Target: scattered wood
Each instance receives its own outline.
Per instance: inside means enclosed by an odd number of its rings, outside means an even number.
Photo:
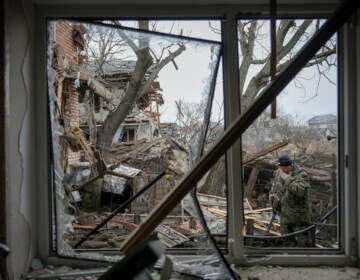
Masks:
[[[134,230],[139,227],[137,226],[139,225],[132,223],[121,220],[121,218],[115,217],[110,221],[113,223],[119,224],[123,226],[125,228],[130,231]]]
[[[250,210],[251,212],[253,209],[253,208],[248,199],[249,198],[245,198],[245,202],[247,203],[248,207]]]
[[[206,194],[202,193],[197,193],[197,196],[200,198],[205,198],[217,200],[224,201],[228,200],[224,197],[213,195]]]
[[[245,211],[245,215],[257,213],[260,213],[268,211],[272,211],[272,208],[270,207],[265,207],[267,208],[262,208],[250,211]]]
[[[117,241],[121,241],[125,240],[128,236],[129,235],[122,235],[120,236],[116,236],[112,238],[113,240]]]
[[[190,239],[184,235],[170,227],[165,225],[159,225],[156,229],[157,234],[158,232],[158,238],[169,248],[174,246],[185,242],[190,241]]]
[[[254,228],[264,232],[267,232],[267,228],[256,224],[254,224]],[[271,230],[268,232],[273,235],[280,236],[281,236],[281,233]]]
[[[201,206],[202,205],[213,206],[219,206],[226,207],[227,205],[228,204],[224,202],[220,202],[204,201],[200,201]]]
[[[205,209],[210,212],[221,217],[226,217],[227,215],[227,211],[223,210],[216,209],[208,207],[205,208]]]
[[[76,229],[92,230],[96,227],[94,226],[84,225],[74,224],[73,223],[73,228]]]
[[[266,225],[270,224],[270,221],[257,219],[255,220],[257,223],[268,224]],[[278,227],[280,227],[280,224],[279,223],[273,222],[272,225]],[[254,219],[251,217],[245,217],[246,221],[248,219]]]

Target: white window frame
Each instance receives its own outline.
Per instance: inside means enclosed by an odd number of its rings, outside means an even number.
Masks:
[[[52,180],[48,158],[48,150],[50,136],[47,131],[47,117],[46,50],[46,18],[52,18],[91,17],[143,18],[158,19],[191,19],[195,18],[206,19],[221,19],[223,31],[222,38],[223,42],[224,102],[226,114],[225,119],[229,125],[239,113],[240,103],[238,93],[238,72],[236,26],[240,13],[263,13],[264,17],[269,15],[265,5],[250,5],[251,1],[246,5],[194,5],[190,4],[164,5],[144,5],[140,7],[129,3],[122,5],[115,1],[110,0],[104,4],[93,1],[96,5],[89,5],[88,1],[77,0],[66,6],[60,1],[48,2],[44,0],[38,2],[33,12],[36,47],[35,62],[36,76],[36,93],[33,101],[36,105],[37,143],[39,164],[36,170],[37,186],[39,186],[39,199],[42,203],[38,204],[39,238],[39,251],[42,258],[51,258],[51,237],[49,233],[52,195],[49,191],[49,182]],[[260,264],[279,265],[351,265],[358,255],[357,246],[360,228],[360,218],[357,210],[360,193],[356,192],[359,179],[357,175],[360,171],[359,158],[357,150],[360,127],[357,116],[356,105],[355,91],[360,87],[354,69],[358,68],[359,62],[351,59],[357,51],[354,40],[344,40],[352,37],[357,38],[359,44],[359,27],[355,28],[350,23],[345,26],[339,34],[341,49],[339,64],[343,71],[339,71],[340,105],[340,134],[339,173],[341,189],[340,194],[340,234],[342,247],[337,254],[328,253],[325,249],[322,254],[305,252],[291,253],[287,255],[274,254],[258,260]],[[244,248],[240,234],[242,226],[241,221],[242,216],[238,206],[242,205],[241,188],[241,166],[237,163],[241,162],[241,148],[239,140],[227,153],[227,182],[229,196],[228,200],[229,206],[228,221],[229,225],[228,234],[228,256],[231,262],[238,264],[247,264],[246,257],[262,251],[254,251]],[[325,5],[298,5],[279,7],[278,15],[285,14],[292,17],[305,15],[314,16],[314,9],[318,9],[318,16],[330,15],[334,5],[325,3]],[[53,260],[67,263],[64,259],[54,256]],[[74,259],[68,261],[74,264]]]

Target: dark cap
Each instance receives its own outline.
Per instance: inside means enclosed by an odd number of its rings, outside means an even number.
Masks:
[[[284,155],[280,156],[278,160],[279,166],[288,166],[293,164],[293,162],[288,155]]]

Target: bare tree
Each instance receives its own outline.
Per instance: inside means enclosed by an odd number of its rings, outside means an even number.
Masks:
[[[180,100],[175,101],[176,109],[176,124],[180,127],[180,131],[179,140],[180,140],[188,144],[192,142],[194,136],[195,136],[196,132],[199,128],[198,126],[200,125],[202,116],[201,112],[200,103],[195,103],[187,102],[182,99],[178,99]]]
[[[238,22],[238,33],[240,52],[239,78],[241,99],[241,111],[245,110],[252,102],[263,88],[270,82],[270,51],[268,46],[269,38],[269,28],[265,21],[255,20],[242,20]],[[281,71],[290,63],[291,59],[301,47],[319,27],[322,21],[318,20],[301,20],[287,19],[287,20],[277,20],[276,42],[277,58],[277,72]],[[321,79],[324,78],[332,82],[328,75],[330,68],[336,65],[336,39],[332,38],[306,65],[307,68],[313,67],[317,72],[317,87]],[[298,76],[295,81],[296,86],[303,88],[302,77]],[[317,88],[314,93],[308,93],[307,99],[314,98],[317,94]],[[210,24],[210,28],[216,32],[219,32],[216,28]]]
[[[241,110],[244,111],[253,101],[265,86],[270,83],[270,60],[269,35],[269,28],[265,21],[253,20],[244,20],[238,22],[238,33],[240,53],[239,72],[239,92],[241,96]],[[320,26],[320,20],[290,20],[279,20],[277,24],[276,40],[277,60],[277,73],[283,70],[290,62],[292,58],[296,53]],[[281,115],[274,122],[270,118],[270,114],[266,112],[256,120],[249,129],[255,133],[251,139],[253,141],[257,139],[256,143],[261,145],[264,140],[263,135],[268,122],[271,129],[282,138],[293,142],[303,150],[306,144],[313,135],[310,130],[299,124],[295,124],[289,115]],[[306,65],[306,69],[312,69],[316,72],[317,86],[314,92],[307,92],[303,83],[304,76],[298,75],[294,81],[296,86],[301,88],[306,92],[305,101],[317,96],[320,79],[326,79],[332,82],[328,75],[332,67],[336,65],[336,39],[332,38],[321,49]],[[223,195],[217,188],[217,184],[212,184],[210,179],[204,185],[202,190],[213,194]],[[209,178],[218,177],[219,179],[224,172],[223,166],[219,168],[214,168],[210,171]],[[219,33],[219,29],[209,22],[209,26],[214,32]],[[248,130],[245,134],[249,134]]]
[[[175,58],[181,54],[185,49],[185,45],[179,44],[176,46],[170,44],[162,49],[159,55],[157,52],[149,47],[149,37],[144,36],[140,38],[137,43],[118,27],[120,22],[113,21],[114,27],[102,28],[100,29],[90,28],[91,33],[88,37],[89,42],[87,50],[91,61],[93,61],[96,67],[96,73],[101,76],[104,72],[103,66],[107,63],[111,63],[111,60],[118,58],[120,54],[125,52],[126,46],[130,47],[135,55],[136,62],[134,71],[127,85],[124,96],[114,110],[108,114],[102,126],[97,132],[97,140],[96,147],[101,151],[105,158],[107,157],[107,148],[111,145],[114,134],[120,125],[135,105],[145,93],[158,76],[159,72],[170,62],[175,65]],[[149,21],[138,21],[139,29],[149,30]]]
[[[116,29],[112,28],[105,28],[99,25],[89,24],[87,26],[86,39],[86,43],[84,52],[86,53],[87,61],[87,67],[93,69],[97,78],[101,77],[104,73],[104,65],[109,64],[111,65],[113,60],[114,60],[127,50],[126,49],[124,40],[119,36]]]

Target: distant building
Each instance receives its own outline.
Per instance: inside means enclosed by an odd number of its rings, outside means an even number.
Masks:
[[[324,114],[326,115],[321,115],[315,116],[312,118],[308,120],[308,123],[309,127],[314,128],[335,129],[336,131],[337,125],[337,116],[336,116],[333,114]]]

